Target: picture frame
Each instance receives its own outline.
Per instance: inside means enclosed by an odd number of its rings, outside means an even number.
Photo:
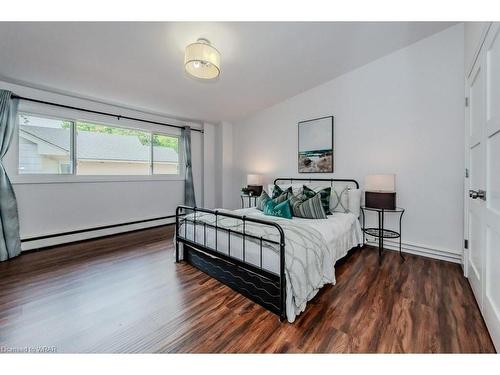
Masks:
[[[298,122],[298,173],[334,173],[334,116],[327,116]]]

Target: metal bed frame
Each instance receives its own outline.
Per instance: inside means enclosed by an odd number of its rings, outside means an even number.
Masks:
[[[226,285],[279,316],[280,321],[286,320],[285,240],[285,235],[281,226],[274,222],[215,210],[181,205],[176,208],[176,234],[175,238],[176,252],[176,262],[180,262],[180,243],[183,248],[183,260]],[[270,245],[278,247],[280,256],[279,273],[275,273],[263,268],[262,264],[263,254],[263,245]],[[246,223],[253,223],[274,228],[279,236],[279,241],[250,234],[246,230]],[[293,181],[314,182],[330,182],[331,186],[336,182],[351,184],[359,188],[358,181],[350,179],[331,179],[297,178],[275,178],[274,185],[281,181],[293,183]],[[257,243],[259,248],[259,264],[257,265],[245,261],[247,240]],[[219,220],[222,216],[242,221],[242,231],[219,226]],[[231,235],[242,239],[242,259],[231,256]],[[220,251],[218,246],[219,242],[220,231],[227,232],[227,253]],[[197,213],[205,213],[214,215],[216,224],[210,224],[197,219]],[[207,228],[212,228],[215,233],[215,247],[207,246]],[[196,241],[196,230],[198,226],[203,227],[203,240]],[[187,230],[188,224],[193,225],[193,238],[189,240]],[[183,223],[184,231],[180,230]]]

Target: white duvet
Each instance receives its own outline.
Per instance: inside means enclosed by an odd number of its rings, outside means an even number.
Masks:
[[[238,215],[254,217],[280,224],[285,232],[285,246],[286,302],[287,318],[290,323],[305,309],[307,302],[313,298],[322,286],[328,283],[335,284],[335,265],[336,261],[346,255],[350,249],[362,243],[362,233],[358,219],[352,213],[337,213],[329,215],[327,219],[317,220],[297,218],[288,219],[266,216],[260,211],[255,208],[247,208],[228,212]],[[261,260],[258,246],[247,241],[245,249],[245,261],[259,266],[262,260],[262,267],[272,272],[279,273],[279,253],[276,247],[267,244]],[[181,233],[190,239],[213,248],[215,247],[215,230],[197,226],[196,235],[192,224],[179,227]],[[268,226],[247,223],[246,232],[260,236],[266,231],[265,236],[269,238],[280,239]],[[231,237],[230,242],[231,257],[243,259],[243,244],[241,238]],[[218,230],[217,250],[229,255],[229,243],[226,232]],[[221,222],[219,217],[219,226],[234,227],[238,224],[233,220],[226,218]],[[213,215],[198,215],[197,220],[208,222],[213,219]]]

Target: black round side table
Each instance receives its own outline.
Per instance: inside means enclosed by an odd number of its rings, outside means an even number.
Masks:
[[[405,260],[401,250],[401,229],[402,219],[405,209],[398,207],[394,210],[388,209],[371,208],[371,207],[362,206],[361,211],[363,219],[363,244],[365,241],[365,234],[367,234],[378,238],[379,256],[381,258],[384,245],[384,239],[394,239],[399,238],[399,253],[403,261]],[[385,213],[394,214],[399,214],[399,231],[391,230],[384,228],[384,219]],[[376,212],[378,216],[378,228],[373,227],[365,228],[365,211],[369,211]]]
[[[257,199],[260,197],[257,195],[251,195],[242,193],[240,194],[241,202],[241,208],[246,208],[255,207],[257,204]],[[248,203],[246,204],[245,205],[245,200]],[[253,203],[252,205],[252,201],[253,199]]]

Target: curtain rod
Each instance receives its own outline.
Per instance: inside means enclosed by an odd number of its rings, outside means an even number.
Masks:
[[[29,98],[23,97],[13,94],[10,99],[17,99],[48,105],[60,107],[68,109],[86,112],[96,114],[113,117],[117,118],[118,120],[123,119],[135,121],[140,122],[153,124],[183,129],[184,127],[182,126],[165,123],[154,121],[137,118],[104,112],[98,111],[82,108],[66,105],[50,102]],[[191,132],[192,131],[203,133],[203,129],[191,128]]]

